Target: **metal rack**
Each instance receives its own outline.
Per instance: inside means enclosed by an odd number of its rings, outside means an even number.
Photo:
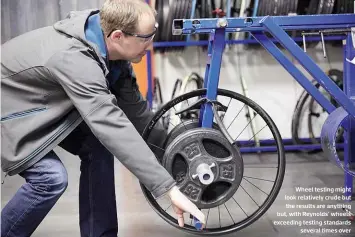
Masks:
[[[153,45],[154,48],[166,47],[193,46],[208,46],[210,43],[210,41],[192,41],[190,37],[191,34],[187,34],[187,41],[161,42],[154,42]],[[151,61],[152,53],[150,50],[147,54],[148,80],[148,89],[147,98],[146,98],[149,103],[150,107],[152,107],[153,93],[153,86],[152,65]],[[292,145],[291,139],[283,139],[285,144],[291,144],[284,147],[286,151],[313,150],[318,150],[322,149],[321,144],[308,144]],[[260,140],[260,147],[250,147],[241,149],[241,152],[245,153],[265,151],[273,151],[276,149],[271,140]],[[323,36],[323,34],[319,36],[307,36],[307,42],[319,41],[338,40],[342,40],[346,38],[340,35],[332,36]],[[250,38],[246,39],[228,40],[225,36],[225,45],[240,44],[259,44],[259,40]],[[192,8],[190,20],[194,18],[196,4],[197,0],[192,0]],[[294,37],[292,41],[299,42],[304,42],[306,37]],[[236,27],[233,30],[224,32],[226,36],[230,33],[235,32]],[[294,18],[287,16],[282,16],[282,19],[294,19]],[[337,147],[339,149],[343,149],[343,144],[338,144]],[[278,39],[275,38],[270,41],[274,43],[278,42]],[[229,19],[231,14],[228,10],[226,18]],[[227,0],[227,6],[230,6],[232,0]],[[253,17],[248,19],[257,19],[259,20],[263,18],[259,17]],[[299,27],[296,29],[303,29],[305,28]],[[259,1],[255,1],[256,6]],[[307,138],[303,140],[307,143]],[[254,7],[254,11],[255,9],[258,7]],[[253,13],[254,16],[257,13]],[[215,18],[214,21],[219,18]],[[212,29],[210,29],[206,32],[208,32]],[[305,16],[308,17],[313,17],[311,16]],[[150,0],[145,0],[148,2]],[[204,19],[206,21],[210,21],[208,20]],[[321,16],[325,17],[324,15]]]
[[[351,79],[351,74],[353,79],[355,74],[355,14],[338,14],[333,15],[291,16],[286,17],[280,16],[275,16],[244,18],[195,19],[174,20],[173,25],[173,34],[189,34],[210,33],[210,37],[208,49],[208,62],[206,67],[205,84],[207,91],[206,97],[210,100],[215,100],[218,86],[221,63],[223,51],[226,43],[224,37],[226,32],[234,32],[238,29],[250,32],[257,41],[288,71],[309,94],[330,114],[325,123],[322,129],[322,147],[330,159],[336,159],[337,157],[334,139],[337,126],[342,126],[345,130],[346,136],[344,147],[345,154],[344,165],[339,166],[344,170],[345,187],[350,188],[345,195],[350,197],[352,188],[352,179],[355,160],[355,81]],[[343,29],[347,36],[344,40],[344,79],[345,91],[341,90],[298,45],[294,41],[284,30],[298,30],[313,30]],[[269,32],[303,67],[341,106],[337,109],[326,98],[263,32]],[[202,127],[211,127],[213,119],[212,109],[210,105],[206,105],[202,111]],[[340,163],[336,160],[338,167]]]

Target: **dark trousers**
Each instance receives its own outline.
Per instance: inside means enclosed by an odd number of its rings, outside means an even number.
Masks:
[[[114,157],[96,138],[87,126],[83,121],[60,145],[61,147],[73,154],[79,156],[81,160],[79,194],[79,208],[80,230],[82,237],[116,237],[118,232],[114,177]],[[20,188],[15,195],[2,210],[1,219],[1,237],[27,237],[32,234],[60,197],[64,192],[68,183],[68,178],[67,171],[58,157],[52,150],[33,166],[19,174],[27,181]],[[60,229],[60,222],[58,226]]]

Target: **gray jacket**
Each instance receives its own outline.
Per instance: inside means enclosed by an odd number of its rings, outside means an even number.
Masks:
[[[32,31],[11,40],[2,45],[1,77],[1,149],[2,169],[10,175],[17,174],[35,163],[56,146],[79,124],[83,121],[88,124],[93,133],[113,155],[139,179],[156,198],[162,195],[176,183],[171,176],[159,163],[154,154],[140,135],[151,116],[147,108],[146,102],[142,100],[134,77],[128,77],[129,73],[120,73],[127,76],[117,80],[116,89],[113,93],[106,78],[109,72],[106,62],[101,56],[98,47],[85,39],[84,26],[87,19],[91,14],[99,12],[94,10],[86,10],[69,14],[67,18],[51,26]],[[130,64],[127,63],[127,70],[131,70]]]

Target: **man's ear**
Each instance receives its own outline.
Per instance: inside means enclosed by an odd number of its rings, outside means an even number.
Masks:
[[[111,39],[117,41],[115,40],[120,40],[122,38],[123,34],[124,33],[120,30],[116,30],[114,31],[113,31],[110,37]]]

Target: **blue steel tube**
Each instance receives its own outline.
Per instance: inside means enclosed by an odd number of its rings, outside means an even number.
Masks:
[[[269,17],[265,17],[260,23],[264,25],[271,34],[282,44],[284,48],[288,50],[298,61],[310,74],[313,78],[317,80],[324,89],[351,115],[355,116],[355,104],[349,100],[349,99],[337,85],[318,67],[308,55],[303,52],[303,51],[282,28],[274,23],[273,19]]]
[[[354,78],[355,72],[355,46],[353,43],[351,33],[349,33],[346,41],[344,57],[344,89],[345,93],[355,105],[355,82]],[[345,169],[350,168],[355,169],[355,118],[350,116],[349,115],[350,119],[346,120],[347,125],[345,125],[348,129],[344,135],[344,165]],[[344,172],[344,185],[348,188],[344,195],[350,199],[349,197],[351,197],[353,188],[353,178],[348,172]]]
[[[202,87],[206,88],[209,84],[209,76],[211,63],[212,51],[213,46],[214,42],[214,33],[211,33],[209,36],[208,46],[207,55],[207,59],[205,72],[204,79],[204,86]],[[206,109],[205,105],[204,103],[201,107],[200,111],[199,122],[199,126],[201,127],[204,120],[204,113]],[[210,110],[212,109],[211,107]]]
[[[146,98],[148,102],[149,108],[152,108],[153,95],[153,91],[152,68],[152,55],[151,50],[148,50],[146,55],[147,63],[147,85],[148,83],[147,90],[147,98]],[[147,4],[150,4],[150,0],[145,0]]]
[[[328,113],[330,113],[335,110],[335,107],[304,75],[282,52],[272,41],[261,32],[254,32],[253,35],[256,40],[283,66],[300,84],[321,106],[325,108]]]
[[[211,62],[209,66],[208,75],[208,79],[205,84],[207,89],[206,97],[210,100],[216,100],[219,81],[220,69],[221,67],[222,57],[225,45],[225,28],[219,28],[215,30],[214,37],[212,45],[212,49]],[[213,121],[213,113],[211,104],[205,104],[203,111],[202,127],[206,127],[211,128]],[[207,69],[206,72],[207,74]]]

